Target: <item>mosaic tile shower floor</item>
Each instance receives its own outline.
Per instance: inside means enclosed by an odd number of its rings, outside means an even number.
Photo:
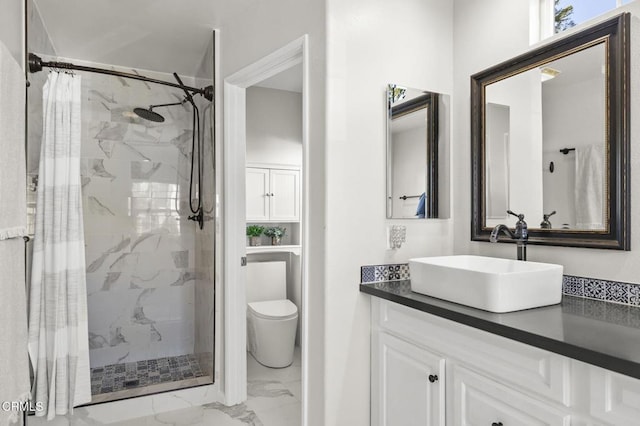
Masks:
[[[113,364],[91,369],[91,389],[92,395],[97,395],[142,387],[155,384],[184,380],[204,376],[196,357],[192,354],[118,364]]]

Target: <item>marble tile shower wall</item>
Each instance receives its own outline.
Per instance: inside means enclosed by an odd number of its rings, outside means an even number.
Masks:
[[[191,131],[191,113],[182,106],[159,109],[166,119],[165,123],[154,123],[137,118],[130,113],[134,107],[181,101],[182,93],[168,87],[92,74],[83,76],[83,195],[85,227],[91,365],[96,366],[194,353],[195,249],[195,224],[186,220],[190,213],[188,204]],[[150,77],[171,80],[171,75],[155,75],[145,71]]]
[[[194,353],[195,338],[196,226],[186,218],[190,214],[188,202],[191,142],[191,111],[185,107],[179,106],[157,109],[167,120],[163,123],[153,123],[140,119],[132,113],[132,108],[179,101],[183,98],[179,90],[159,85],[96,74],[82,73],[82,174],[91,367]],[[29,171],[37,173],[39,134],[30,135]],[[170,81],[174,78],[168,74],[143,71],[149,77]],[[194,85],[193,79],[185,77],[185,84]],[[104,67],[104,65],[82,63],[91,66]],[[204,276],[208,272],[200,268],[200,274]],[[205,312],[203,320],[211,314]]]

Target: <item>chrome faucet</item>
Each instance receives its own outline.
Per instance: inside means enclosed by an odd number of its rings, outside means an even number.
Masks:
[[[512,239],[516,241],[517,245],[517,260],[526,261],[526,246],[528,239],[528,230],[526,222],[524,220],[524,215],[515,213],[507,209],[507,213],[518,218],[514,231],[512,231],[504,224],[497,225],[492,231],[490,237],[490,242],[494,243],[499,241],[498,240],[500,232],[504,233]]]

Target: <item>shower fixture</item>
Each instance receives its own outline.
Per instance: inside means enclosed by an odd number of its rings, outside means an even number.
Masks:
[[[189,205],[192,215],[188,216],[188,220],[196,221],[200,229],[203,229],[204,219],[201,196],[202,182],[202,170],[203,166],[202,155],[202,144],[200,128],[200,115],[199,110],[190,92],[190,88],[184,85],[178,74],[174,72],[173,74],[178,83],[178,87],[183,89],[185,96],[183,100],[179,102],[151,105],[147,108],[136,107],[132,111],[139,117],[146,120],[154,122],[164,122],[165,120],[163,116],[152,110],[155,108],[182,105],[189,102],[193,108],[192,129],[191,166],[189,190]],[[196,166],[196,156],[197,158],[197,187],[194,191],[194,173]],[[197,201],[194,207],[194,193],[197,192]]]
[[[193,98],[194,95],[200,95],[212,103],[214,96],[214,87],[210,85],[203,88],[186,87],[177,73],[173,73],[176,83],[151,78],[141,75],[106,69],[90,67],[64,62],[47,62],[33,53],[28,53],[28,60],[29,71],[33,73],[41,71],[45,67],[62,70],[74,70],[91,72],[144,81],[182,89],[185,95],[184,99],[180,102],[155,105],[151,105],[147,108],[136,108],[132,111],[139,117],[149,121],[161,123],[165,120],[163,116],[152,110],[156,108],[179,105],[189,102],[193,108],[192,131],[191,169],[189,191],[189,204],[192,215],[188,219],[197,222],[200,229],[203,229],[204,218],[201,199],[203,166],[202,151],[202,144],[200,128],[200,117],[199,110]],[[197,187],[194,188],[194,174],[197,158]],[[197,193],[197,197],[194,203],[194,194]]]
[[[154,122],[164,122],[165,118],[160,114],[153,111],[154,108],[171,106],[182,105],[187,101],[186,97],[183,101],[179,102],[163,104],[151,105],[147,109],[139,107],[133,109],[133,112],[139,117],[146,120]]]
[[[72,63],[52,61],[48,62],[43,60],[35,54],[29,52],[28,57],[28,67],[30,73],[35,73],[41,71],[45,67],[61,70],[73,70],[84,71],[143,81],[179,88],[186,90],[192,93],[201,95],[209,101],[213,101],[214,93],[214,87],[210,85],[203,88],[195,88],[187,86],[181,83],[175,83],[152,78],[137,74],[129,73],[106,69],[77,65]]]

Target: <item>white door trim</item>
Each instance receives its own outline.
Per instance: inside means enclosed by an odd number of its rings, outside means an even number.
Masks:
[[[302,412],[303,424],[307,424],[307,410],[306,397],[308,393],[307,382],[308,303],[306,287],[308,280],[308,237],[308,140],[308,36],[305,35],[228,77],[224,81],[224,225],[224,269],[225,273],[224,300],[224,390],[226,405],[233,405],[246,401],[246,299],[245,270],[241,266],[241,257],[246,256],[245,217],[246,213],[245,200],[246,136],[246,88],[275,75],[302,62],[303,74],[302,105],[303,151],[301,186],[303,195],[301,200],[302,292],[301,332],[302,358],[302,381],[303,393]]]

